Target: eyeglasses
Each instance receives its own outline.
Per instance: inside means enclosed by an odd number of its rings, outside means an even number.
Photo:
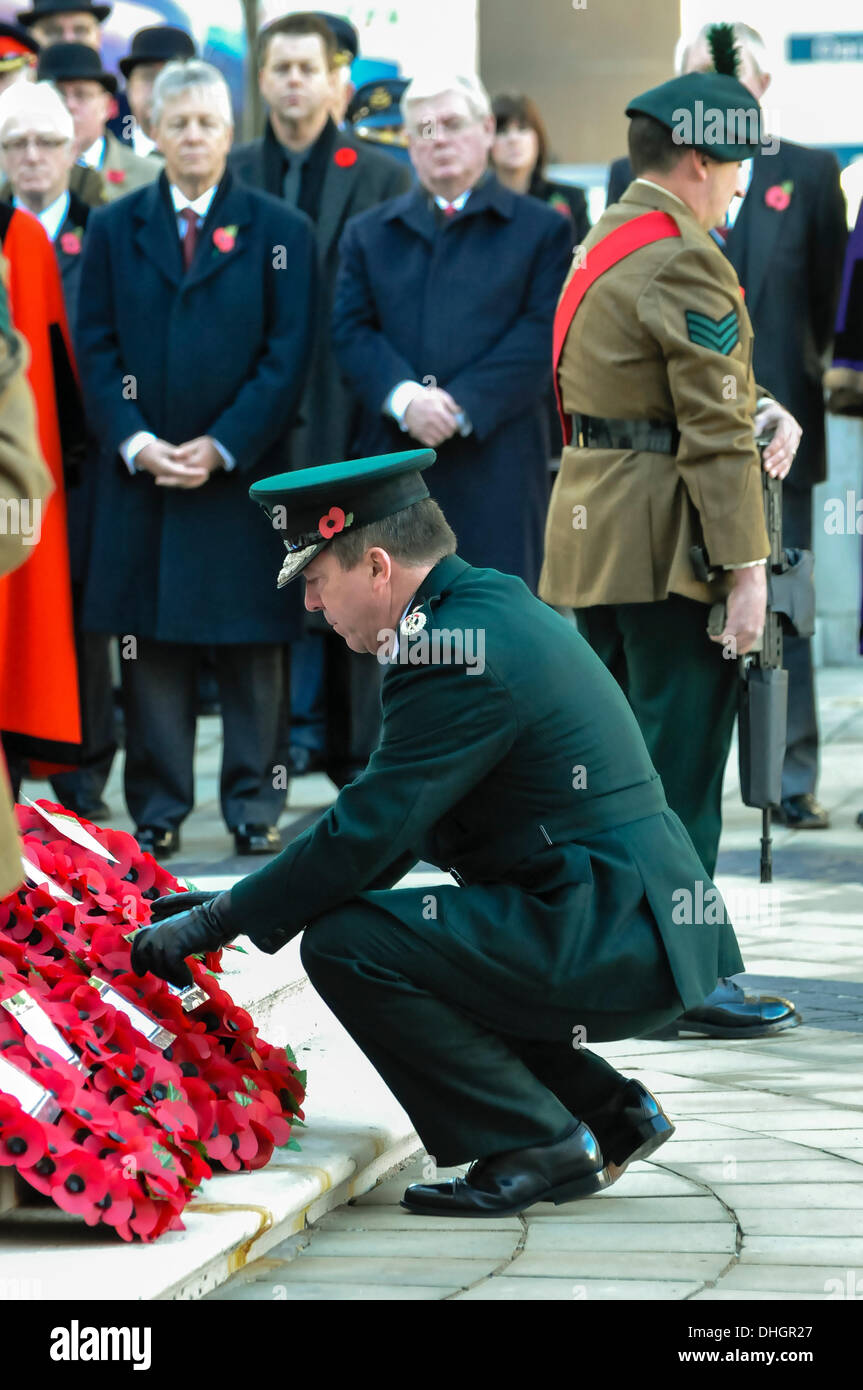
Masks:
[[[477,123],[476,119],[466,116],[453,116],[441,120],[433,119],[413,125],[410,129],[410,133],[417,139],[429,138],[434,139],[442,135],[458,135]]]
[[[68,141],[62,138],[54,138],[42,135],[31,137],[19,137],[3,142],[2,147],[6,153],[15,154],[24,154],[31,145],[40,153],[49,153],[67,145]]]

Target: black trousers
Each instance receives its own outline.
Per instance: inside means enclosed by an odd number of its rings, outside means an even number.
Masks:
[[[285,675],[285,695],[279,761],[286,762],[289,745],[293,743],[320,753],[326,774],[340,787],[364,769],[379,740],[381,713],[381,685],[384,669],[373,654],[353,652],[338,635],[311,624],[308,633],[297,643],[286,649],[286,663],[290,661],[293,646],[302,646],[302,687],[292,692],[289,677]]]
[[[711,642],[706,633],[709,606],[674,594],[661,602],[597,606],[576,611],[578,627],[623,689],[634,712],[670,805],[684,824],[710,877],[714,874],[721,830],[721,792],[737,709],[738,662],[724,659],[722,645]]]
[[[782,778],[782,798],[815,792],[818,778],[819,742],[811,640],[785,634],[783,641],[783,664],[788,672],[788,700],[786,750]],[[797,490],[783,486],[783,545],[791,547],[812,548],[812,493],[810,489]]]
[[[198,697],[198,672],[204,647],[138,639],[135,657],[120,656],[126,721],[125,797],[136,826],[178,827],[194,807],[194,754]],[[276,754],[282,693],[282,646],[273,644],[240,644],[213,647],[223,724],[223,750],[220,783],[220,798],[223,817],[230,831],[244,824],[276,824],[287,799],[284,778],[278,775]]]
[[[490,981],[443,956],[420,931],[414,931],[374,901],[355,899],[317,918],[304,932],[300,957],[311,981],[408,1113],[428,1153],[441,1168],[562,1138],[578,1119],[590,1124],[590,1115],[620,1090],[626,1079],[598,1055],[573,1044],[573,1010],[551,1009],[540,996],[534,1004],[505,998]],[[637,1036],[663,1024],[680,1012],[678,1000],[669,1007],[622,1014],[577,1012],[588,1038]],[[424,889],[418,889],[416,918],[421,922]]]

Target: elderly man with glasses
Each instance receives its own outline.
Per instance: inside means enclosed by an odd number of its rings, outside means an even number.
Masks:
[[[555,304],[569,265],[573,242],[571,225],[548,207],[505,189],[487,167],[495,129],[488,96],[478,79],[439,72],[413,79],[401,99],[418,187],[350,220],[343,237],[333,319],[333,341],[338,359],[364,406],[352,450],[356,457],[398,450],[414,441],[439,451],[431,490],[458,535],[460,552],[469,563],[519,575],[534,590],[540,573],[544,523],[549,499],[547,398]]]

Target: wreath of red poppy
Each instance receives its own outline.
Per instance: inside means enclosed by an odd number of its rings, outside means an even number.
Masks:
[[[34,876],[0,904],[0,1164],[15,1167],[27,1183],[91,1225],[103,1222],[125,1240],[153,1241],[166,1230],[183,1229],[181,1212],[215,1164],[234,1171],[262,1167],[277,1146],[299,1148],[292,1128],[302,1124],[306,1077],[289,1049],[272,1046],[259,1036],[252,1019],[219,984],[221,951],[190,961],[194,986],[182,995],[152,974],[140,978],[131,971],[129,937],[149,920],[153,900],[184,888],[128,835],[77,819],[111,858],[81,847],[32,807],[16,807],[25,855]],[[56,803],[40,802],[43,811],[71,815]],[[43,1098],[33,1109],[21,1104],[21,1096]]]

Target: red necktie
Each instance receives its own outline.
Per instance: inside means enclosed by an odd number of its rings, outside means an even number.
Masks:
[[[198,216],[191,207],[186,207],[181,211],[180,216],[186,223],[187,229],[183,241],[183,257],[185,270],[188,271],[192,263],[199,238],[199,221]]]
[[[457,211],[457,209],[453,203],[447,203],[442,209],[446,217],[452,217]]]

